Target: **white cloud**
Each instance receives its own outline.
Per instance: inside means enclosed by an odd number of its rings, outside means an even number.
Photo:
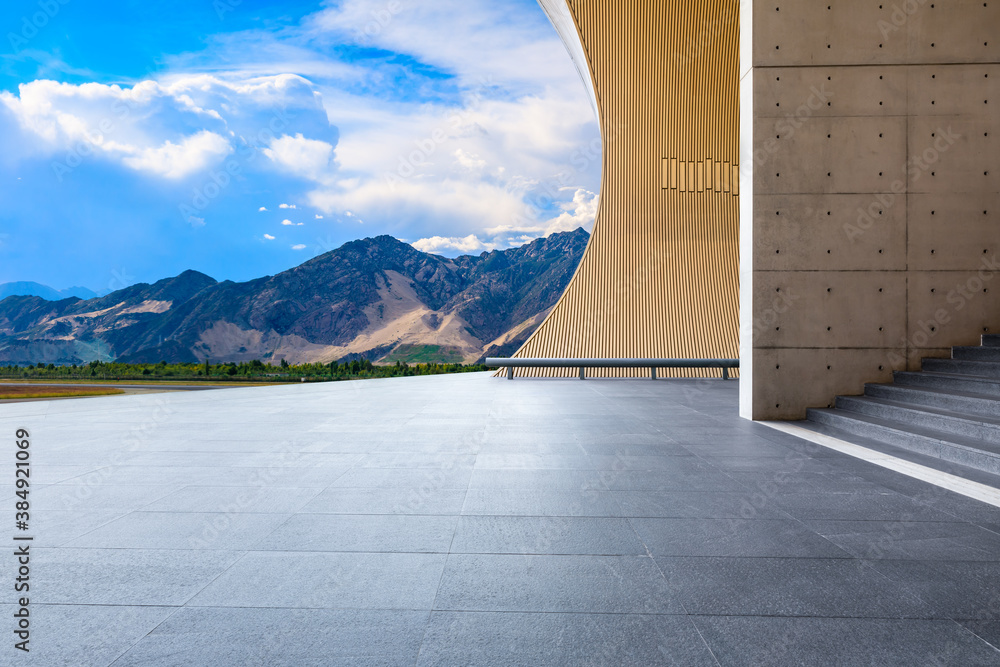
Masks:
[[[257,28],[228,35],[208,35],[204,51],[166,58],[172,73],[126,88],[96,84],[72,85],[38,81],[23,85],[16,94],[0,92],[0,129],[6,145],[56,158],[82,140],[100,157],[164,179],[200,176],[205,184],[214,160],[242,159],[246,150],[264,154],[243,171],[251,188],[230,187],[226,194],[280,187],[271,197],[310,204],[317,220],[366,223],[372,233],[392,233],[420,240],[415,243],[444,252],[470,252],[522,243],[538,236],[592,224],[601,165],[599,131],[583,84],[551,25],[536,7],[519,10],[485,0],[438,0],[433,3],[388,3],[384,0],[336,0],[298,25],[283,25],[280,30]],[[372,46],[377,54],[339,62],[335,45],[357,43]],[[99,127],[117,101],[129,112],[122,120],[111,114],[114,130],[102,134]],[[208,133],[225,141],[238,153],[229,159],[214,152]],[[389,9],[391,19],[365,34],[378,12]],[[16,122],[11,142],[4,130]],[[278,209],[295,209],[297,205],[283,202]],[[305,188],[287,175],[309,181]]]
[[[284,226],[291,226],[295,224],[290,220],[286,219],[282,220],[281,224]]]
[[[137,171],[169,179],[179,179],[214,167],[236,149],[250,153],[267,144],[281,129],[290,130],[292,123],[326,129],[326,133],[334,136],[313,85],[301,77],[289,74],[239,79],[226,79],[204,74],[178,74],[140,82],[131,87],[95,83],[71,84],[41,79],[19,85],[17,93],[0,91],[0,108],[8,110],[17,129],[4,126],[3,131],[24,155],[43,155],[71,170],[88,159],[110,160]],[[10,135],[20,131],[26,140],[14,142]]]
[[[292,249],[297,251],[305,249],[307,246],[304,244],[298,244],[291,246],[291,250]]]
[[[411,244],[415,249],[428,253],[438,253],[444,251],[457,251],[463,253],[480,252],[486,250],[492,250],[496,248],[494,244],[482,242],[476,235],[470,235],[462,238],[435,236],[418,240]]]
[[[299,132],[294,137],[286,135],[273,139],[263,151],[266,156],[274,163],[290,173],[317,181],[328,175],[334,148],[331,144],[323,141],[306,138]]]
[[[487,228],[486,233],[493,236],[521,234],[523,239],[528,234],[527,238],[546,237],[554,233],[572,231],[580,227],[590,231],[598,210],[599,202],[599,195],[582,188],[576,188],[571,202],[561,203],[562,212],[555,217],[534,221],[529,218],[521,221],[521,224],[510,224]]]
[[[475,171],[486,166],[486,160],[481,160],[478,155],[471,155],[460,148],[454,152],[456,162],[466,168]]]
[[[579,80],[556,33],[540,11],[524,11],[487,0],[437,0],[432,3],[395,3],[397,10],[383,0],[344,0],[316,15],[311,26],[317,36],[358,42],[413,55],[424,63],[454,72],[467,82],[501,79],[504,83],[546,85],[564,78],[575,84]]]
[[[136,170],[149,172],[171,179],[178,179],[202,170],[217,163],[234,150],[226,139],[212,132],[203,131],[191,136],[187,137],[179,144],[175,144],[168,140],[161,147],[141,149],[136,156],[123,158],[124,164]]]
[[[596,192],[600,178],[601,148],[597,126],[582,83],[572,78],[573,90],[556,86],[526,91],[521,97],[496,97],[490,88],[469,88],[469,96],[460,107],[430,104],[394,107],[332,91],[324,91],[332,119],[342,131],[336,150],[336,177],[319,182],[308,195],[308,203],[327,215],[340,213],[346,220],[359,215],[369,223],[417,238],[464,238],[471,234],[505,248],[506,238],[496,238],[486,230],[503,227],[534,227],[536,235],[550,233],[546,220],[562,216],[561,225],[568,225],[565,205],[575,212],[574,190],[562,189],[572,184]],[[568,60],[560,43],[558,55]]]
[[[275,236],[270,235],[265,233],[262,237],[266,240],[275,240]]]
[[[475,155],[470,155],[461,149],[457,149],[454,153],[457,163],[464,167],[471,170],[479,170],[486,166],[486,162]]]
[[[269,210],[265,207],[263,206],[258,209],[259,212],[265,212]]]

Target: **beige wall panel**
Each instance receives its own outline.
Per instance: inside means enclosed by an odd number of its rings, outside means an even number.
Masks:
[[[1000,194],[993,192],[978,192],[963,194],[912,194],[907,197],[908,223],[908,265],[911,270],[922,271],[961,270],[981,260],[1000,254]]]
[[[907,48],[905,35],[899,38],[886,40],[878,22],[891,18],[890,4],[861,0],[844,0],[826,3],[798,0],[776,0],[770,3],[754,2],[754,67],[779,66],[789,64],[815,66],[898,62],[905,59]]]
[[[980,261],[981,270],[958,272],[949,271],[929,272],[913,271],[909,273],[907,337],[909,346],[915,348],[942,348],[953,345],[977,345],[982,333],[995,333],[1000,322],[1000,257],[993,256]]]
[[[909,13],[902,30],[890,33],[892,39],[905,32],[909,42],[907,58],[912,62],[964,63],[973,62],[995,62],[1000,59],[1000,40],[996,28],[1000,23],[1000,5],[994,0],[948,0],[936,2],[913,0],[910,5],[917,5],[917,9]],[[900,1],[899,6],[908,4]]]
[[[753,372],[755,380],[754,413],[768,415],[767,419],[804,419],[806,407],[825,407],[831,405],[836,395],[856,395],[862,393],[864,382],[889,382],[893,370],[903,370],[905,349],[847,349],[835,350],[813,349],[772,349],[755,350]]]
[[[1000,118],[954,116],[915,116],[909,118],[908,155],[908,192],[952,193],[1000,192],[1000,153],[997,149],[996,139],[1000,130]]]
[[[796,270],[904,270],[906,266],[906,207],[904,197],[882,197],[882,201],[873,194],[821,194],[817,195],[754,195],[754,218],[758,221],[754,236],[755,268],[761,271]]]
[[[901,117],[879,118],[866,117],[836,118],[813,117],[789,136],[781,138],[784,119],[760,118],[755,129],[755,151],[762,148],[770,156],[765,165],[754,164],[754,194],[889,192],[894,176],[906,159],[906,119]]]
[[[752,144],[744,137],[744,152],[755,156],[748,166],[753,184],[752,286],[742,297],[753,302],[742,309],[753,314],[745,341],[752,350],[754,384],[741,387],[742,414],[757,419],[801,417],[806,407],[827,405],[837,393],[859,393],[877,370],[864,360],[894,355],[891,363],[918,369],[920,356],[946,356],[952,345],[976,345],[981,334],[1000,330],[1000,2],[753,3],[753,63],[751,74],[755,83]],[[814,221],[824,198],[841,192],[856,221],[852,242],[838,245],[833,227]],[[829,106],[793,115],[799,121],[794,133],[779,139],[778,122],[826,79]],[[800,382],[784,382],[762,360],[778,354],[794,360],[802,378],[811,377],[806,390]],[[798,289],[808,297],[776,319],[772,289]],[[853,303],[838,303],[835,284],[827,276],[837,274],[865,296]],[[845,349],[818,349],[832,339],[824,336],[828,320],[841,319],[850,324],[835,344]],[[859,362],[821,364],[856,347]],[[828,205],[831,220],[850,225],[851,214]],[[849,197],[883,214],[868,220]],[[823,280],[835,286],[828,301],[821,292]],[[875,340],[870,325],[877,319],[883,329]],[[875,304],[870,302],[871,289],[884,290]],[[883,250],[879,258],[872,257],[873,245]]]
[[[551,313],[514,357],[665,357],[738,358],[738,201],[733,184],[733,166],[739,164],[738,117],[738,64],[739,4],[728,0],[665,2],[661,0],[609,3],[599,0],[567,0],[587,57],[599,109],[603,145],[601,199],[592,237],[574,277]],[[729,164],[726,192],[707,190],[696,166],[708,160]],[[686,165],[685,179],[702,192],[664,188],[663,159],[675,158]],[[648,376],[648,369],[594,369],[589,376]],[[517,375],[573,376],[576,369],[517,369]],[[673,370],[662,375],[717,376],[719,370]]]
[[[907,106],[907,73],[905,68],[887,66],[870,68],[832,67],[787,67],[769,69],[766,75],[755,77],[754,115],[759,118],[792,116],[796,120],[810,116],[888,116],[905,114]]]
[[[764,304],[771,300],[771,316],[760,320],[755,337],[755,349],[770,348],[807,348],[888,347],[899,344],[905,335],[906,307],[906,286],[904,273],[896,272],[880,272],[811,271],[807,272],[762,272],[754,278],[754,300]],[[773,301],[777,295],[784,295],[785,309],[775,308]]]
[[[908,96],[906,113],[910,115],[935,116],[981,116],[987,118],[996,116],[996,108],[989,105],[1000,104],[1000,66],[993,64],[916,66],[903,69],[908,72],[907,90]]]

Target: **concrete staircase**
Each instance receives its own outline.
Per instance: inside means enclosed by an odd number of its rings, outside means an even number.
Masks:
[[[951,359],[923,359],[921,372],[894,372],[894,384],[866,384],[864,396],[842,396],[837,398],[835,409],[809,409],[807,418],[818,426],[817,430],[851,441],[860,438],[1000,476],[1000,335],[984,335],[979,347],[954,347]]]

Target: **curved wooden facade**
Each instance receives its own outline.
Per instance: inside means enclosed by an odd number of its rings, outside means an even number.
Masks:
[[[592,238],[569,286],[545,321],[517,352],[515,357],[694,358],[738,358],[738,148],[738,78],[739,4],[734,0],[635,0],[614,3],[603,0],[539,0],[561,34],[579,68],[586,67],[599,116],[603,147],[601,198]],[[592,369],[590,376],[648,376],[646,369]],[[519,369],[517,376],[571,376],[575,369]],[[662,370],[662,376],[718,376],[718,370]]]

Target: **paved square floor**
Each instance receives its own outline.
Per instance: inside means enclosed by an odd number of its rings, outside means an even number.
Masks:
[[[249,665],[1000,665],[1000,510],[737,417],[738,382],[678,380],[506,380],[473,374],[12,404],[0,407],[0,425],[12,440],[17,427],[31,432],[31,654],[13,649],[14,558],[1,557],[0,664],[130,666]],[[14,447],[3,449],[0,514],[9,518],[0,540],[14,544]]]

